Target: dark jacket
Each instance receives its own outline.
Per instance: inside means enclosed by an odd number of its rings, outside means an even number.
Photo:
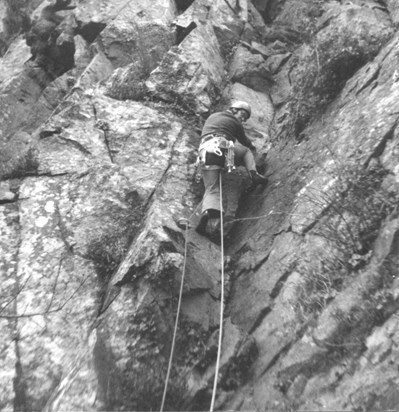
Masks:
[[[237,140],[243,145],[250,148],[253,146],[251,141],[246,137],[245,132],[243,126],[239,120],[229,111],[225,111],[221,112],[217,112],[209,116],[204,125],[202,131],[201,135],[202,137],[209,134],[221,134],[225,135],[227,139],[234,142]]]

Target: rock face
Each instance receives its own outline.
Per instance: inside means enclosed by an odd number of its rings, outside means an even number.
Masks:
[[[322,11],[317,2],[310,2],[310,5],[303,6],[310,15],[309,8],[316,16],[324,11],[321,17],[315,21],[314,15],[311,19],[315,27],[310,42],[305,43],[294,52],[277,76],[277,80],[272,94],[274,104],[283,106],[276,115],[276,135],[291,133],[294,138],[301,139],[300,134],[316,111],[322,111],[329,102],[334,98],[345,83],[358,69],[374,56],[379,49],[393,35],[393,28],[389,15],[379,7],[367,6],[365,1],[363,7],[353,3],[339,5],[334,2],[325,4]],[[283,19],[289,18],[291,7],[298,8],[288,1],[291,6],[286,15],[282,11]]]
[[[395,1],[252,1],[246,0],[66,1],[24,2],[24,12],[39,6],[29,17],[35,23],[49,6],[58,8],[60,20],[47,31],[52,53],[33,47],[26,27],[22,27],[0,60],[0,284],[0,409],[20,411],[115,410],[153,410],[161,407],[172,341],[175,345],[164,410],[208,410],[212,399],[214,375],[218,372],[215,410],[394,410],[398,404],[397,388],[399,284],[397,280],[398,264],[399,137],[398,8]],[[201,127],[208,114],[223,109],[234,99],[249,101],[254,114],[244,127],[257,149],[257,163],[270,179],[267,187],[248,190],[249,178],[242,167],[223,176],[225,211],[224,257],[221,246],[196,233],[192,227],[182,231],[178,224],[181,216],[196,224],[203,188],[195,179],[195,165]],[[225,296],[220,365],[216,372],[222,288]],[[69,64],[53,58],[65,45]],[[179,321],[174,337],[176,311],[180,306]],[[225,280],[221,286],[221,261]]]
[[[54,79],[71,69],[74,65],[74,55],[75,51],[74,36],[77,26],[74,16],[71,14],[64,16],[59,13],[76,7],[71,5],[71,0],[57,0],[54,4],[50,4],[43,7],[38,17],[32,22],[32,26],[26,37],[26,42],[30,46],[32,55],[32,61]]]

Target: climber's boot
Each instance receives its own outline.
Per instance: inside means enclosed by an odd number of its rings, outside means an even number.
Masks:
[[[250,173],[252,184],[253,186],[260,185],[266,186],[268,182],[268,179],[262,175],[260,174],[255,170],[251,170]]]
[[[201,235],[206,236],[206,228],[208,221],[210,217],[210,213],[209,210],[205,210],[202,214],[202,215],[198,224],[195,230]]]
[[[220,211],[219,211],[215,209],[208,209],[203,212],[200,220],[195,230],[200,234],[204,236],[208,236],[210,231],[212,232],[215,226],[214,219],[219,219],[220,217]],[[211,223],[211,227],[209,227],[209,223]]]
[[[207,225],[206,232],[209,237],[213,238],[217,236],[220,236],[220,232],[221,224],[220,217],[215,217],[217,218],[210,218],[208,221]]]

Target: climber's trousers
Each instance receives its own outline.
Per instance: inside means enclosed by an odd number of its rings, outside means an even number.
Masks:
[[[245,166],[245,167],[248,171],[252,170],[256,170],[256,164],[255,160],[254,155],[250,149],[244,146],[238,142],[236,142],[234,148],[234,157],[236,166]]]
[[[202,176],[205,190],[202,202],[202,212],[209,209],[214,209],[220,211],[220,179],[221,169],[205,169],[205,167],[202,171]]]
[[[220,168],[210,169],[203,168],[202,174],[205,190],[202,206],[202,212],[208,209],[214,209],[220,211],[220,175],[222,170]],[[251,150],[237,142],[235,143],[234,150],[234,158],[237,166],[245,166],[247,170],[256,170],[256,164],[254,156]]]

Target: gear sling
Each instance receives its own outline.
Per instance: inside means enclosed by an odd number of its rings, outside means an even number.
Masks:
[[[208,167],[211,166],[216,166],[220,168],[226,167],[229,173],[235,168],[234,163],[234,142],[227,139],[223,134],[212,133],[214,134],[205,135],[202,139],[198,151],[198,163],[202,166]]]

